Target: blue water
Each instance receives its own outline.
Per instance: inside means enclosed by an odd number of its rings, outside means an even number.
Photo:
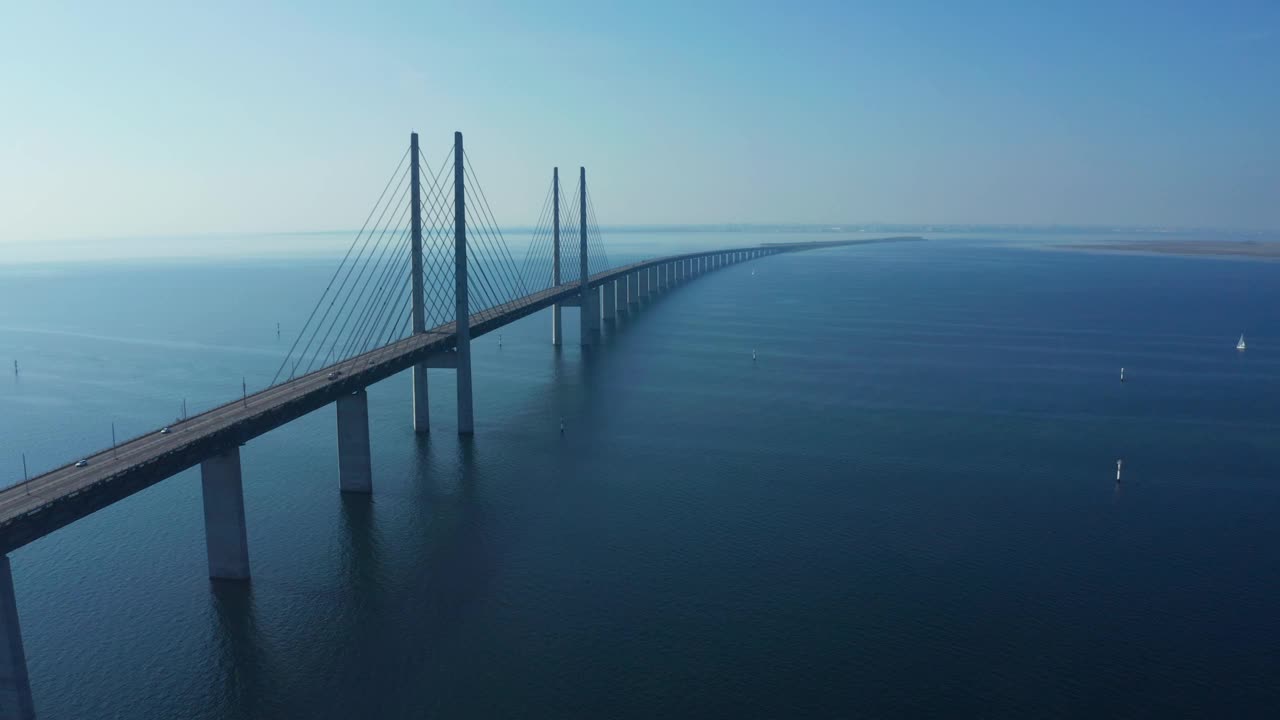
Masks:
[[[1280,704],[1279,547],[1275,541],[1280,505],[1280,263],[1071,253],[975,239],[859,247],[769,258],[712,274],[661,297],[584,354],[576,344],[576,311],[568,310],[566,346],[551,348],[546,312],[479,340],[474,347],[476,436],[457,438],[450,373],[432,371],[433,434],[413,435],[406,375],[370,389],[375,492],[371,499],[338,494],[333,410],[325,407],[242,448],[253,580],[246,588],[207,580],[198,476],[191,470],[11,554],[36,707],[43,718],[635,717],[1268,717]],[[22,452],[34,473],[111,442],[171,421],[185,397],[193,412],[266,383],[333,266],[332,259],[0,267],[0,360],[22,370],[0,380],[0,482],[20,479]],[[1233,350],[1243,330],[1251,349]]]

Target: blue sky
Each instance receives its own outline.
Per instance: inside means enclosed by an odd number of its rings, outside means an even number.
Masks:
[[[358,226],[415,129],[429,158],[441,156],[458,128],[500,222],[529,224],[540,209],[552,166],[586,166],[603,224],[760,222],[1045,223],[1280,229],[1280,2],[1088,3],[550,2],[380,3],[373,7],[311,3],[8,3],[0,13],[0,241],[203,233],[329,230]]]

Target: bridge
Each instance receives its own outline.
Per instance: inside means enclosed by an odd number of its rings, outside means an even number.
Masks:
[[[335,404],[340,492],[373,492],[366,388],[405,370],[412,370],[412,421],[417,432],[429,431],[427,369],[441,368],[456,372],[457,428],[463,434],[473,433],[471,341],[528,315],[551,308],[551,343],[563,344],[562,307],[578,307],[580,344],[591,345],[599,339],[603,324],[640,309],[650,297],[719,268],[780,253],[919,238],[891,238],[772,244],[676,254],[609,268],[582,167],[566,211],[557,168],[521,270],[511,256],[464,150],[461,132],[436,170],[424,166],[416,132],[407,150],[269,386],[223,404],[0,490],[0,718],[33,718],[34,711],[7,553],[191,467],[200,465],[209,575],[219,581],[248,581],[250,568],[239,448],[250,440],[325,406]]]

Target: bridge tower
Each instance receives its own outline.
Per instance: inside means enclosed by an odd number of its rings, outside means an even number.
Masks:
[[[457,368],[457,413],[458,433],[468,435],[474,432],[470,343],[465,200],[465,161],[462,132],[454,132],[454,172],[455,278],[456,311],[455,317]]]
[[[453,352],[434,355],[418,361],[413,367],[413,415],[415,433],[429,433],[428,368],[454,369],[457,373],[457,417],[459,434],[471,434],[474,430],[471,369],[466,214],[466,163],[461,132],[455,132],[453,157],[454,163],[454,241],[455,315],[456,345]],[[420,154],[417,132],[411,135],[410,191],[412,319],[412,333],[417,334],[426,333],[422,241],[422,208]],[[368,441],[358,442],[359,432],[343,432],[343,405],[351,407],[352,422],[365,426],[363,437],[367,437],[367,409],[361,409],[365,402],[364,393],[358,393],[345,403],[339,402],[339,435],[358,439],[347,443],[355,452],[367,454]],[[351,483],[343,476],[342,490],[369,492],[371,487],[367,469],[353,474]],[[364,463],[347,462],[347,467],[365,467]]]
[[[594,335],[599,329],[600,310],[598,300],[600,294],[599,290],[590,288],[590,274],[588,262],[588,223],[585,167],[580,167],[579,190],[579,224],[580,246],[579,254],[580,268],[580,344],[584,346],[591,345],[594,340]]]
[[[553,268],[552,287],[558,287],[561,283],[560,215],[560,201],[558,171],[556,166],[553,170],[553,183],[552,187],[553,199]],[[552,343],[556,346],[562,345],[563,338],[562,315],[562,305],[557,303],[552,306]]]
[[[418,133],[411,133],[410,197],[411,235],[411,244],[412,333],[420,334],[425,332],[424,285],[423,281],[420,158]],[[413,366],[412,392],[413,396],[413,422],[415,433],[429,433],[428,378],[426,361],[420,361]]]

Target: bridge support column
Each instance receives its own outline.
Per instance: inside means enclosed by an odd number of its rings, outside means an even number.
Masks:
[[[605,283],[602,287],[603,294],[602,317],[603,321],[615,321],[617,314],[617,280]]]
[[[362,389],[356,393],[340,397],[336,402],[338,455],[339,467],[340,492],[372,493],[370,434],[369,429],[367,391]]]
[[[21,720],[34,720],[35,715],[19,621],[9,559],[6,555],[0,557],[0,717]]]
[[[210,577],[215,579],[248,580],[250,576],[239,445],[219,453],[200,462],[207,551]]]
[[[420,434],[429,432],[429,422],[428,385],[427,368],[425,363],[418,363],[413,366],[412,382],[413,424],[415,432]]]

